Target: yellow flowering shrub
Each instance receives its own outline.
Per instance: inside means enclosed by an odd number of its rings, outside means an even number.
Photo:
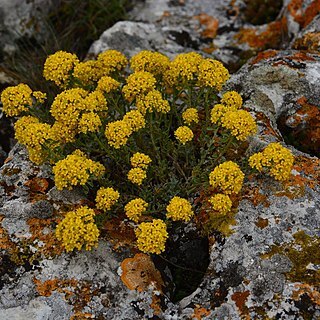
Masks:
[[[139,152],[136,152],[130,159],[131,166],[134,168],[138,168],[147,169],[148,165],[152,162],[151,158],[149,156]]]
[[[198,112],[196,108],[187,108],[182,114],[183,121],[188,125],[189,125],[194,122],[194,123],[198,123],[199,121],[199,117]]]
[[[145,213],[148,206],[148,203],[142,199],[141,198],[137,198],[130,201],[130,202],[126,204],[124,208],[126,216],[133,221],[137,223],[139,220],[142,214]]]
[[[24,84],[19,84],[16,86],[12,86],[7,88],[2,91],[1,96],[1,100],[3,105],[3,109],[4,113],[11,117],[13,116],[17,116],[24,112],[28,112],[28,106],[32,106],[32,91],[28,85]]]
[[[69,155],[64,159],[57,162],[53,168],[55,184],[58,190],[61,190],[65,188],[71,190],[73,186],[81,185],[85,185],[89,179],[91,175],[98,177],[104,173],[105,169],[103,165],[90,159],[86,157],[84,153],[79,150],[75,150],[71,155]]]
[[[169,66],[170,61],[169,58],[162,54],[158,52],[146,51],[148,50],[144,50],[134,55],[130,60],[130,66],[135,72],[140,71],[144,71],[152,73],[154,75],[162,75],[164,72]]]
[[[74,68],[79,62],[79,60],[76,55],[63,51],[58,51],[47,58],[45,62],[44,67],[43,74],[45,79],[52,81],[58,86],[62,88],[66,88],[70,80],[71,74]]]
[[[185,126],[182,126],[178,128],[177,129],[174,133],[176,138],[183,144],[185,144],[187,142],[192,140],[194,135],[192,131],[189,127]]]
[[[140,71],[138,71],[128,76],[126,85],[122,88],[122,91],[126,100],[131,101],[137,97],[141,95],[145,95],[146,94],[150,91],[155,89],[156,80],[152,74],[148,72]]]
[[[143,181],[147,176],[146,171],[140,168],[134,168],[130,169],[127,175],[128,179],[129,180],[133,183],[139,185],[141,185]]]
[[[255,154],[249,157],[249,165],[254,168],[261,172],[265,169],[269,174],[277,180],[282,181],[287,180],[289,177],[293,166],[294,158],[290,150],[284,147],[279,143],[270,143],[263,151]]]
[[[129,67],[127,57],[115,50],[107,50],[91,60],[81,61],[73,54],[60,51],[48,57],[45,63],[43,73],[45,78],[55,83],[61,90],[54,96],[38,91],[34,91],[25,84],[7,88],[1,94],[3,110],[8,116],[19,117],[15,124],[15,138],[27,148],[30,160],[38,164],[46,163],[51,164],[55,185],[58,190],[77,188],[82,190],[96,210],[84,207],[68,213],[57,228],[57,236],[68,251],[84,248],[89,249],[97,244],[99,230],[106,220],[116,216],[130,219],[137,238],[136,246],[143,252],[159,254],[164,252],[167,238],[174,233],[176,225],[189,223],[195,217],[196,226],[205,231],[210,227],[226,235],[230,234],[230,221],[235,221],[236,208],[246,176],[257,170],[262,173],[267,173],[277,180],[284,180],[289,177],[293,162],[293,154],[279,144],[271,144],[262,151],[251,156],[247,167],[245,140],[256,133],[257,126],[253,117],[248,111],[242,109],[242,97],[235,91],[220,92],[230,74],[220,61],[202,57],[198,52],[182,53],[171,59],[158,52],[142,51],[131,58]],[[123,227],[129,222],[124,218]],[[238,199],[234,204],[231,199]]]
[[[98,245],[99,230],[94,221],[95,211],[85,206],[79,208],[74,211],[67,212],[65,218],[57,225],[56,232],[56,236],[59,241],[62,241],[63,245],[67,251],[73,251],[74,249],[81,250],[84,246],[86,250],[90,250]]]
[[[212,187],[217,188],[226,194],[239,193],[242,187],[243,182],[244,178],[244,174],[236,163],[231,161],[227,161],[214,168],[214,170],[210,173],[209,178],[209,182]]]
[[[117,202],[120,196],[120,193],[112,188],[110,187],[106,187],[108,188],[101,187],[97,192],[96,198],[95,199],[96,203],[96,207],[101,210],[110,210],[113,205]]]
[[[232,207],[232,202],[229,196],[225,194],[217,194],[209,198],[209,200],[208,200],[214,210],[223,215],[229,213]]]
[[[138,249],[146,253],[152,253],[159,254],[165,250],[165,244],[168,237],[168,234],[165,222],[160,219],[155,219],[151,222],[144,222],[139,225],[135,232],[136,233]]]
[[[229,130],[234,137],[238,140],[242,141],[246,140],[250,136],[255,134],[257,130],[257,126],[255,121],[249,112],[242,110],[238,110],[236,111],[229,111],[225,113],[221,120],[223,127]]]
[[[193,217],[194,213],[192,209],[192,207],[189,201],[185,199],[176,196],[171,199],[171,200],[169,204],[166,208],[167,214],[167,218],[171,218],[173,221],[177,221],[181,220],[187,222]]]

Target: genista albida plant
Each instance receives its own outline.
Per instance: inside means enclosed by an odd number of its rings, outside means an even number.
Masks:
[[[97,59],[80,62],[76,55],[60,50],[46,59],[43,73],[46,80],[54,82],[62,91],[50,102],[46,102],[46,93],[34,91],[25,84],[9,87],[2,92],[1,97],[4,112],[10,117],[19,117],[15,124],[15,138],[26,147],[31,161],[37,164],[51,163],[56,189],[70,189],[80,185],[95,201],[95,207],[84,206],[65,214],[65,218],[57,225],[56,236],[63,244],[67,251],[84,248],[88,250],[97,245],[99,236],[99,221],[124,213],[135,229],[137,247],[143,252],[159,254],[164,251],[168,233],[167,228],[175,221],[190,222],[199,211],[205,210],[210,226],[227,235],[231,232],[229,225],[237,211],[234,199],[239,199],[245,175],[254,172],[266,173],[280,181],[288,179],[294,159],[290,151],[277,143],[272,143],[259,153],[253,154],[248,160],[245,156],[246,140],[256,134],[257,127],[254,117],[242,107],[242,97],[235,91],[218,94],[229,77],[228,71],[220,62],[192,52],[177,55],[173,60],[158,52],[142,51],[129,60],[121,53],[114,50],[108,50],[98,55]],[[206,195],[199,202],[199,193]]]

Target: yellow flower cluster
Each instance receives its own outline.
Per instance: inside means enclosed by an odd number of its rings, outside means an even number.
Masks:
[[[141,223],[135,231],[137,239],[137,245],[139,250],[146,253],[150,253],[161,254],[165,249],[165,244],[168,237],[167,228],[166,230],[166,225],[161,219],[155,219],[151,222],[147,222]]]
[[[131,68],[136,72],[139,71],[146,71],[151,73],[154,75],[160,75],[164,73],[164,72],[168,67],[170,62],[169,58],[162,54],[158,52],[154,52],[145,50],[143,50],[131,58],[130,63]]]
[[[118,150],[121,146],[125,145],[132,132],[132,128],[131,127],[126,121],[122,120],[116,120],[116,121],[108,123],[105,130],[105,135],[108,141],[108,144]]]
[[[212,108],[211,113],[211,117],[210,119],[213,124],[220,123],[223,118],[228,111],[230,111],[230,108],[222,104],[217,104]],[[234,111],[237,109],[231,109]]]
[[[257,126],[255,121],[249,112],[244,110],[238,110],[234,111],[229,111],[221,118],[222,126],[230,131],[232,135],[236,137],[237,140],[244,141],[250,136],[255,134],[257,130]]]
[[[127,58],[120,52],[116,50],[106,50],[98,55],[97,60],[98,64],[100,65],[100,69],[103,70],[103,75],[109,75],[114,72],[116,71],[120,71],[122,70],[127,66],[128,62]]]
[[[134,168],[138,168],[147,169],[148,166],[151,162],[152,161],[150,157],[149,156],[139,152],[136,152],[130,159],[131,166]]]
[[[104,166],[98,162],[96,162],[86,157],[84,153],[79,150],[75,150],[71,155],[69,155],[64,159],[57,162],[53,168],[55,184],[58,190],[61,190],[65,188],[71,190],[73,186],[80,185],[85,185],[89,179],[91,174],[92,176],[99,177],[104,174],[105,170]]]
[[[78,111],[89,112],[105,112],[108,110],[107,103],[106,99],[101,91],[95,90],[97,91],[93,91],[86,96],[83,101],[83,110],[78,109],[80,110]]]
[[[218,90],[219,91],[221,90],[224,83],[228,80],[230,76],[228,71],[223,65],[221,62],[209,58],[207,59],[203,59],[203,60],[199,65],[198,81],[200,86],[206,86],[214,88]]]
[[[120,87],[120,83],[114,79],[108,76],[102,76],[98,82],[98,84],[96,90],[100,91],[104,93],[109,93],[119,88]]]
[[[143,114],[146,114],[146,112],[150,112],[154,111],[162,113],[168,113],[170,110],[170,105],[168,101],[162,98],[162,96],[160,92],[156,90],[151,90],[151,91],[146,94],[147,95],[140,96],[137,98],[136,105],[137,109]]]
[[[34,91],[32,94],[34,98],[35,98],[37,102],[42,104],[43,103],[44,103],[47,98],[47,94],[40,91]]]
[[[78,128],[79,132],[87,134],[85,133],[89,132],[94,132],[98,131],[102,124],[99,115],[93,112],[89,112],[91,113],[86,113],[82,114],[81,119],[80,117]]]
[[[252,168],[256,168],[260,173],[265,168],[269,169],[270,175],[274,177],[276,180],[283,181],[288,179],[290,175],[294,160],[294,156],[292,155],[291,151],[284,147],[279,143],[270,143],[263,151],[252,155],[249,159],[249,164]]]
[[[188,108],[182,113],[182,117],[184,121],[187,125],[190,125],[192,122],[197,123],[199,122],[199,119],[198,112],[196,108]]]
[[[145,213],[146,210],[148,206],[148,203],[142,199],[141,198],[137,198],[130,201],[130,202],[126,204],[124,208],[126,216],[133,221],[137,223],[139,220],[142,214]]]
[[[242,105],[243,101],[241,95],[235,91],[229,91],[224,94],[223,95],[221,99],[221,103],[230,108],[240,109]]]
[[[106,188],[102,187],[97,191],[96,200],[95,198],[96,203],[96,207],[101,210],[110,210],[113,205],[117,202],[120,196],[120,193],[112,188],[110,187]]]
[[[165,71],[164,75],[164,79],[166,83],[169,87],[176,85],[180,82],[190,81],[194,79],[199,69],[199,65],[200,65],[203,59],[200,54],[193,52],[188,53],[183,53],[176,56],[173,61],[169,64],[169,68]]]
[[[145,119],[143,115],[137,110],[131,110],[124,115],[123,120],[123,121],[127,123],[131,129],[132,132],[135,132],[145,127]]]
[[[24,144],[27,148],[30,160],[38,165],[43,163],[46,159],[46,154],[43,149],[45,142],[52,138],[52,131],[50,125],[44,123],[40,123],[38,119],[34,117],[28,116],[24,116],[17,121],[14,126],[15,130],[15,137],[19,143]]]
[[[146,171],[140,168],[134,168],[130,169],[127,175],[128,179],[133,183],[139,185],[141,185],[143,180],[147,177],[146,172]]]
[[[148,72],[141,71],[133,73],[129,76],[128,76],[126,85],[122,88],[122,91],[126,100],[131,101],[141,95],[145,95],[146,94],[150,91],[155,89],[156,80],[152,74]]]
[[[174,221],[179,221],[181,220],[187,222],[193,217],[194,213],[192,209],[192,207],[189,201],[185,199],[176,196],[171,199],[171,200],[169,204],[166,208],[167,212],[167,218],[171,218]]]
[[[20,115],[23,112],[28,112],[28,106],[32,106],[32,91],[28,85],[24,84],[19,84],[16,86],[12,86],[7,88],[2,91],[1,96],[1,101],[3,105],[3,111],[6,115],[11,117]]]
[[[103,70],[98,62],[93,60],[88,60],[90,61],[81,62],[77,64],[74,68],[73,75],[76,78],[80,81],[82,85],[91,85],[97,82],[101,77],[103,73]]]
[[[74,68],[79,62],[79,61],[76,55],[63,51],[58,51],[47,58],[44,65],[43,75],[45,79],[55,82],[56,85],[62,88],[64,88],[67,86],[70,79],[70,75]]]
[[[56,236],[58,240],[62,242],[67,252],[68,251],[73,251],[74,249],[81,250],[84,245],[86,250],[90,250],[98,245],[99,231],[94,221],[95,211],[85,206],[79,208],[74,211],[68,212],[63,220],[57,225],[56,232]]]
[[[210,204],[211,204],[213,209],[223,215],[227,214],[231,209],[232,205],[232,202],[229,196],[224,194],[217,194],[213,196],[208,200]]]
[[[227,161],[217,166],[210,174],[209,177],[209,182],[212,187],[220,189],[223,193],[228,194],[235,193],[235,194],[239,193],[242,187],[243,182],[244,178],[244,175],[239,166],[235,163],[231,161]]]
[[[175,137],[184,145],[187,142],[192,140],[194,135],[192,131],[189,127],[185,126],[181,126],[177,128],[174,133]]]

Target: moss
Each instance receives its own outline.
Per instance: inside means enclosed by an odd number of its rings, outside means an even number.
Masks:
[[[320,237],[316,236],[312,237],[308,235],[303,231],[299,231],[293,235],[295,240],[291,243],[278,246],[273,246],[270,252],[264,255],[263,254],[263,258],[269,258],[277,253],[287,256],[289,258],[293,265],[290,271],[286,273],[286,278],[293,282],[298,282],[305,283],[311,285],[318,285],[320,282],[320,270],[314,270],[306,268],[310,264],[320,265],[320,255],[319,251],[320,243]]]

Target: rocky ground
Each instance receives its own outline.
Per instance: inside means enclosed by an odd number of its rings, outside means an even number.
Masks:
[[[109,221],[105,228],[98,249],[65,254],[54,236],[54,227],[59,218],[59,211],[68,209],[86,201],[79,190],[58,192],[53,184],[50,168],[34,166],[28,159],[25,150],[17,145],[12,149],[0,171],[0,277],[0,319],[9,319],[124,319],[318,319],[320,315],[320,233],[319,141],[320,61],[319,51],[320,43],[320,3],[316,0],[286,0],[281,8],[278,1],[268,1],[270,22],[263,24],[265,10],[259,10],[262,1],[231,1],[147,0],[139,1],[130,15],[130,21],[122,21],[105,31],[89,50],[89,55],[95,55],[107,49],[118,49],[129,57],[143,49],[156,50],[172,56],[178,53],[195,50],[223,61],[234,72],[224,90],[234,89],[241,93],[246,108],[254,113],[259,127],[259,134],[250,141],[248,152],[253,152],[270,142],[283,141],[296,157],[290,180],[282,185],[264,176],[249,180],[244,187],[232,235],[226,238],[214,232],[205,238],[198,237],[194,223],[179,226],[177,237],[169,244],[173,248],[167,262],[160,258],[154,259],[137,251],[133,244],[133,231],[129,225],[116,219]],[[182,264],[188,269],[179,274],[172,264]],[[199,281],[188,286],[182,282],[189,282],[188,273]]]

